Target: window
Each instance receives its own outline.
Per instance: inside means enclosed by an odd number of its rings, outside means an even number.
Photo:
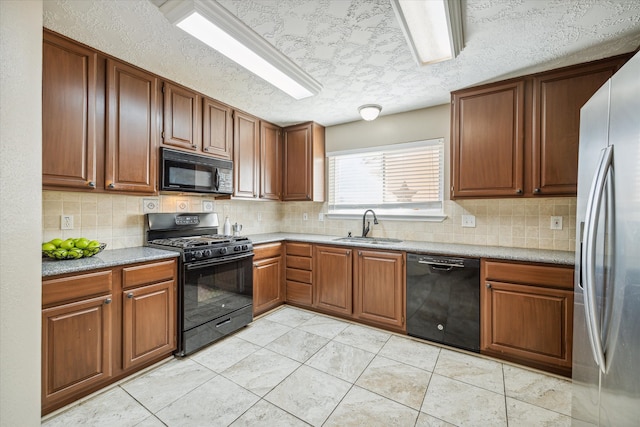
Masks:
[[[329,181],[329,198],[328,215],[335,216],[361,215],[367,209],[374,209],[379,216],[402,217],[420,217],[425,220],[443,220],[442,204],[443,196],[443,138],[377,147],[361,150],[352,150],[328,153]]]

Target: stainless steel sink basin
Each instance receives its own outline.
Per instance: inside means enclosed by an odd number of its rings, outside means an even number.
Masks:
[[[384,245],[403,242],[399,239],[387,238],[363,237],[343,237],[341,238],[337,238],[333,240],[336,241],[353,243],[362,244],[360,243]]]

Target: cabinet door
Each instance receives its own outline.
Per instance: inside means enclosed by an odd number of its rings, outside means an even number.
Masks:
[[[524,81],[515,81],[482,88],[455,92],[452,97],[452,152],[451,161],[452,181],[451,198],[476,197],[492,197],[519,196],[523,194],[524,168],[523,152],[524,140]]]
[[[269,258],[260,260],[254,262],[254,283],[253,306],[254,315],[260,314],[272,308],[282,304],[284,301],[283,260],[282,256]]]
[[[544,365],[570,369],[572,362],[571,348],[573,312],[573,291],[493,281],[486,281],[482,290],[481,331],[481,352],[526,363],[531,363],[535,366]]]
[[[233,152],[233,125],[232,108],[207,97],[203,97],[203,104],[202,141],[202,151],[215,157],[225,159],[232,160]]]
[[[534,195],[576,195],[577,185],[578,154],[580,109],[590,98],[613,74],[620,62],[605,63],[552,73],[546,73],[533,79],[534,91],[534,104],[532,150],[532,182]]]
[[[283,200],[292,201],[305,201],[312,200],[312,148],[312,124],[311,123],[295,126],[285,129],[283,144],[284,161],[283,176]]]
[[[259,163],[259,119],[241,112],[234,111],[234,147],[233,151],[234,163],[234,196],[244,198],[256,198],[257,194]]]
[[[56,403],[77,393],[95,386],[109,379],[111,375],[112,339],[112,296],[110,294],[49,308],[42,310],[42,404],[43,408]]]
[[[405,329],[405,311],[406,313],[404,254],[399,252],[389,252],[362,250],[358,250],[356,258],[354,314],[357,318],[401,329]]]
[[[313,269],[313,285],[314,291],[313,306],[327,311],[345,315],[351,315],[353,311],[352,254],[352,250],[348,248],[328,247],[322,246],[315,246],[314,250]]]
[[[123,291],[123,369],[134,367],[163,354],[169,353],[176,348],[176,306],[175,281],[172,280]]]
[[[279,127],[269,123],[261,121],[260,124],[260,190],[259,197],[262,199],[275,200],[279,200],[280,196],[281,158],[281,138],[280,140],[281,131]]]
[[[201,138],[199,129],[200,121],[200,97],[196,92],[165,82],[163,86],[163,95],[164,99],[162,140],[163,144],[180,148],[185,148],[191,150],[198,150],[201,144]]]
[[[153,194],[156,190],[156,176],[157,108],[158,79],[154,76],[134,67],[109,59],[107,63],[107,124],[105,178],[105,185],[108,190]]]
[[[93,51],[51,34],[45,31],[43,40],[42,123],[42,160],[43,186],[50,186],[91,189],[96,188],[96,118],[97,54]]]

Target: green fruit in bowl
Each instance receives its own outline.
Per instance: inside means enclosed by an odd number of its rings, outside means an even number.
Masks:
[[[71,249],[75,247],[75,242],[74,244],[73,239],[67,239],[60,244],[60,248],[67,250]]]
[[[64,259],[66,258],[68,254],[67,250],[59,248],[54,251],[53,250],[53,255],[54,255],[56,259]]]
[[[47,252],[54,251],[57,247],[53,244],[49,242],[47,242],[42,244],[42,251]]]
[[[101,243],[96,240],[92,240],[88,243],[87,247],[92,249],[99,248]]]
[[[80,238],[76,241],[75,242],[75,247],[81,249],[86,249],[90,243],[90,242],[88,239],[84,238]]]
[[[55,247],[59,247],[63,240],[58,238],[56,238],[54,239],[47,243],[49,243],[55,246]]]

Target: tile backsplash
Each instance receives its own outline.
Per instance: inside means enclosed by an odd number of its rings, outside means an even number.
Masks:
[[[349,231],[356,236],[361,233],[362,219],[339,220],[326,218],[327,204],[307,202],[280,202],[237,200],[216,200],[210,197],[182,195],[136,196],[56,191],[43,191],[43,242],[58,237],[64,238],[81,236],[107,243],[107,250],[143,245],[145,207],[162,212],[190,211],[201,212],[210,206],[218,214],[220,223],[228,216],[231,222],[243,225],[242,235],[275,232],[289,232],[346,236]],[[576,197],[565,198],[501,199],[444,201],[444,211],[447,219],[441,222],[430,222],[387,220],[380,219],[379,224],[373,226],[370,236],[389,237],[411,240],[541,249],[574,250]],[[61,215],[74,215],[74,229],[61,230]],[[476,228],[462,228],[462,215],[475,215]],[[563,230],[550,230],[551,216],[562,216]]]

